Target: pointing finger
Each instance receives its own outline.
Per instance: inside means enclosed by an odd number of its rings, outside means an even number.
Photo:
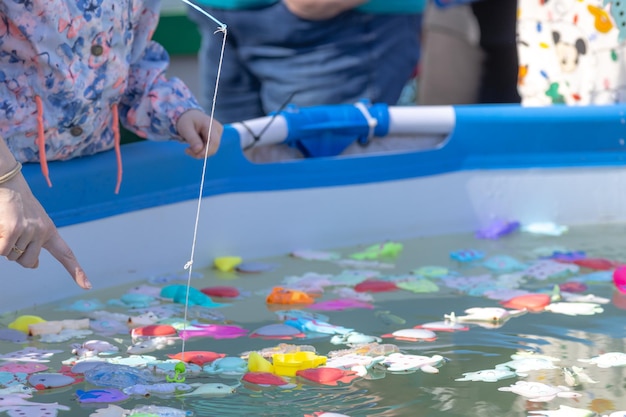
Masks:
[[[53,235],[43,246],[53,257],[59,261],[70,274],[76,283],[83,289],[90,289],[92,286],[86,275],[86,274],[78,262],[75,256],[70,248],[56,231]]]

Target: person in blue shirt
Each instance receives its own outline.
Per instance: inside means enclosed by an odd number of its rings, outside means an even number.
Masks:
[[[353,103],[362,99],[393,105],[397,103],[403,88],[412,76],[419,58],[421,15],[426,0],[196,0],[194,2],[227,26],[227,36],[215,112],[215,117],[223,123],[228,123],[260,117],[279,110],[287,103],[299,106]],[[205,109],[211,109],[223,37],[215,34],[216,24],[197,10],[190,9],[190,17],[197,24],[202,36],[202,43],[199,55],[201,93],[199,99]]]

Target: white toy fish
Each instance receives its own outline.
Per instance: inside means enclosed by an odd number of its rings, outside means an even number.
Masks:
[[[598,304],[594,303],[582,302],[559,302],[555,303],[552,303],[546,306],[543,310],[572,316],[581,315],[592,315],[600,313],[604,311],[602,307]]]
[[[477,371],[473,372],[463,373],[463,377],[455,379],[455,381],[473,381],[492,382],[496,382],[505,379],[515,377],[517,376],[517,373],[507,368],[497,368],[493,369],[489,369]]]
[[[621,352],[608,352],[592,358],[588,359],[579,359],[580,362],[584,362],[594,364],[601,368],[605,368],[626,366],[626,354]]]
[[[557,397],[564,398],[578,398],[583,395],[580,393],[571,391],[570,388],[563,386],[553,386],[537,382],[517,381],[516,383],[507,387],[501,387],[497,389],[500,391],[506,391],[514,393],[529,399],[527,401],[536,402],[542,402],[549,401]]]

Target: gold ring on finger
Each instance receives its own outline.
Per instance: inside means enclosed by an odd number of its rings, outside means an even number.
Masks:
[[[25,251],[26,250],[21,249],[16,246],[13,246],[12,248],[12,252],[13,251],[17,253],[21,256]]]

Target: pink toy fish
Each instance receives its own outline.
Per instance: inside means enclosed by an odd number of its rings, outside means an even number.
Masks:
[[[42,364],[36,363],[6,363],[0,366],[0,371],[3,372],[17,373],[19,372],[29,374],[46,371],[48,368],[48,366]]]
[[[247,372],[242,378],[243,381],[253,384],[257,385],[266,386],[282,386],[290,384],[287,380],[277,375],[267,372]]]
[[[348,384],[359,376],[355,373],[357,372],[328,367],[321,367],[317,368],[313,368],[295,371],[297,376],[316,383],[324,385],[336,386],[340,382]]]
[[[248,332],[247,330],[238,326],[209,324],[210,325],[194,325],[193,328],[181,330],[178,333],[180,338],[184,340],[194,337],[210,337],[216,339],[229,339],[238,338],[246,335]]]

